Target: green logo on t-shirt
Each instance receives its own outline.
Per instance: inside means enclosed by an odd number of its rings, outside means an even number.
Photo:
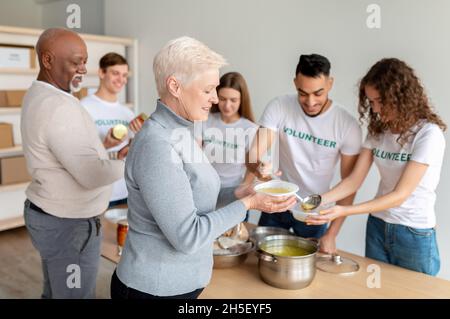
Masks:
[[[122,124],[126,126],[130,125],[129,124],[129,122],[125,120],[119,119],[99,119],[95,121],[96,126],[114,126],[118,124]]]
[[[337,143],[334,141],[316,137],[310,134],[299,131],[298,132],[295,130],[290,128],[284,127],[283,131],[284,131],[285,134],[307,141],[326,147],[332,148],[336,148]]]
[[[229,142],[216,139],[215,136],[210,136],[212,137],[204,137],[203,141],[204,141],[205,144],[211,143],[213,144],[220,145],[225,148],[237,149],[238,147],[238,145],[233,143],[229,143]]]
[[[408,162],[410,159],[412,154],[398,152],[396,153],[386,151],[378,149],[379,148],[374,148],[372,151],[373,155],[378,158],[395,161],[404,162]]]

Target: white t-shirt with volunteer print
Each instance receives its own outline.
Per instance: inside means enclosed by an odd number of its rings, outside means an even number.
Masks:
[[[437,125],[430,123],[422,123],[421,127],[418,125],[414,128],[417,132],[403,147],[396,141],[399,136],[398,134],[386,133],[380,134],[378,138],[368,135],[362,147],[372,150],[373,158],[380,174],[380,181],[376,197],[380,197],[393,191],[401,177],[405,168],[409,161],[413,161],[428,165],[426,172],[419,184],[413,192],[400,206],[388,209],[380,212],[372,213],[372,215],[381,219],[388,223],[399,224],[415,228],[433,228],[436,224],[436,220],[434,208],[436,197],[435,191],[439,181],[445,148],[445,139],[442,131]]]
[[[240,184],[245,173],[245,155],[248,150],[257,131],[258,125],[242,117],[234,123],[227,123],[223,122],[219,113],[211,113],[207,121],[203,122],[203,143],[204,151],[212,165],[216,170],[221,180],[221,188],[236,186]]]
[[[303,196],[314,194],[321,194],[329,190],[334,173],[341,154],[348,155],[355,155],[359,154],[362,142],[362,131],[356,119],[337,103],[333,101],[327,111],[315,117],[310,117],[305,114],[299,103],[297,94],[278,96],[268,104],[259,122],[262,126],[278,132],[279,144],[279,168],[282,172],[281,179],[297,184],[300,188],[299,193]]]
[[[81,103],[91,116],[94,121],[101,140],[103,141],[108,132],[108,130],[118,124],[122,124],[128,127],[131,120],[133,120],[135,116],[133,112],[130,109],[118,102],[111,103],[103,100],[93,94],[82,99]],[[127,198],[128,194],[124,178],[117,181],[113,184],[113,192],[110,201],[113,201]],[[128,137],[120,144],[107,150],[107,152],[117,152],[129,143],[129,138],[133,137],[133,133],[128,129]]]

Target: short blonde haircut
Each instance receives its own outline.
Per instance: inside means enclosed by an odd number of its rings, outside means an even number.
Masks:
[[[173,76],[185,86],[201,73],[209,69],[219,69],[227,64],[224,58],[219,54],[215,52],[199,41],[190,37],[184,36],[170,41],[158,52],[153,61],[153,70],[158,93],[161,98],[167,93],[166,82],[169,77]]]

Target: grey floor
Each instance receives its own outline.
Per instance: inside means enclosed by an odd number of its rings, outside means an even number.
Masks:
[[[42,291],[42,277],[40,257],[38,253],[32,244],[27,231],[25,227],[0,232],[0,299],[21,299],[40,298]],[[116,265],[102,257],[97,278],[97,283],[96,296],[101,299],[110,298],[109,290],[111,277]]]

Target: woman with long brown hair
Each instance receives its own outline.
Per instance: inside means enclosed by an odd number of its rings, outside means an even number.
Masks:
[[[366,177],[374,161],[380,173],[380,182],[375,199],[350,206],[336,206],[322,211],[320,216],[308,218],[309,224],[324,224],[338,217],[366,213],[370,213],[367,224],[366,235],[366,256],[384,262],[432,275],[436,275],[441,267],[435,232],[436,220],[434,208],[436,196],[435,190],[439,181],[445,146],[444,132],[446,125],[433,110],[422,86],[413,69],[404,62],[393,58],[378,61],[361,80],[359,91],[359,119],[368,123],[368,134],[353,172],[329,192],[322,195],[324,204],[336,201],[353,193],[360,187]]]
[[[249,92],[245,79],[239,72],[230,72],[223,75],[220,79],[220,83],[217,89],[218,103],[213,106],[208,121],[204,123],[203,140],[204,149],[212,165],[216,170],[221,180],[221,189],[237,187],[242,182],[245,171],[245,155],[254,137],[258,127],[254,120]]]

